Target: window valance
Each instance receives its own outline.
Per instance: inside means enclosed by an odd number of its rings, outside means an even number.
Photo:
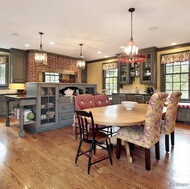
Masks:
[[[190,51],[188,52],[178,53],[174,54],[164,55],[161,57],[161,64],[165,64],[169,63],[180,62],[189,61],[190,59]]]
[[[112,63],[106,63],[102,65],[102,69],[104,70],[108,70],[117,68],[118,67],[118,63],[116,62]]]
[[[2,57],[4,56],[0,57],[0,64],[6,64],[7,62],[6,57]]]

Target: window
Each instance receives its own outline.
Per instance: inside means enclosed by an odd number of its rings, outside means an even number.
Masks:
[[[190,66],[189,65],[189,61],[185,61],[183,62],[178,62],[165,64],[165,91],[169,94],[170,94],[174,91],[178,91],[182,92],[182,94],[181,99],[188,100],[189,100],[190,96],[189,98],[189,75],[190,71],[189,70]]]
[[[44,72],[44,82],[57,83],[59,83],[60,78],[61,74],[57,73]]]
[[[112,93],[117,93],[118,83],[117,85],[118,81],[118,68],[114,68],[112,69],[104,70],[104,87],[106,91],[107,96],[108,95],[112,95]]]
[[[8,57],[7,55],[3,56],[5,55],[0,55],[0,87],[8,87]]]

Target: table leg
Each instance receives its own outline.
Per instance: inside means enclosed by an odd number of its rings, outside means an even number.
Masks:
[[[132,155],[131,157],[130,152],[129,143],[126,141],[124,141],[124,143],[126,151],[126,156],[129,163],[132,163],[133,159],[132,161]]]
[[[20,106],[20,111],[19,124],[19,130],[18,134],[20,138],[21,136],[21,138],[25,136],[24,125],[24,116],[23,111],[24,113],[23,106]]]
[[[6,126],[10,126],[9,112],[9,100],[6,99],[6,123],[5,121]]]

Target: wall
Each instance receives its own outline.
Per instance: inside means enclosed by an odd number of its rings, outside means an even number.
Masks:
[[[109,59],[98,61],[97,59],[97,62],[89,63],[87,65],[87,82],[97,84],[97,92],[101,92],[102,88],[102,65],[103,63],[114,62],[114,61],[117,62],[117,58],[113,59],[113,58]],[[160,91],[160,55],[163,54],[173,53],[180,52],[188,50],[190,50],[190,46],[183,47],[179,48],[174,48],[176,47],[171,46],[171,49],[164,50],[160,51],[157,52],[157,87],[156,91]],[[148,85],[140,84],[140,77],[135,77],[135,81],[131,84],[125,85],[123,85],[123,89],[125,90],[134,91],[137,86],[140,91],[144,91],[145,89]]]
[[[37,65],[34,61],[34,51],[28,51],[27,58],[28,65],[27,74],[27,82],[40,82],[42,79],[42,72],[52,72],[69,74],[75,74],[75,82],[77,83],[81,83],[81,71],[77,69],[76,64],[76,59],[52,54],[48,54],[48,65],[38,64]]]

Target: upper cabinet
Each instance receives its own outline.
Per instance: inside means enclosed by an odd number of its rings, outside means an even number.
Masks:
[[[132,82],[130,75],[130,64],[123,63],[119,63],[119,83],[120,85],[125,84],[123,85],[127,84],[131,84]]]
[[[157,87],[157,48],[155,47],[150,47],[152,48],[141,49],[140,52],[146,56],[146,61],[142,63],[141,62],[140,79],[140,83],[143,84],[153,85],[156,89]]]
[[[26,82],[27,70],[27,65],[26,58],[27,54],[26,51],[21,50],[17,49],[10,49],[11,54],[10,65],[10,72],[11,70],[10,79],[11,83],[24,83]]]

